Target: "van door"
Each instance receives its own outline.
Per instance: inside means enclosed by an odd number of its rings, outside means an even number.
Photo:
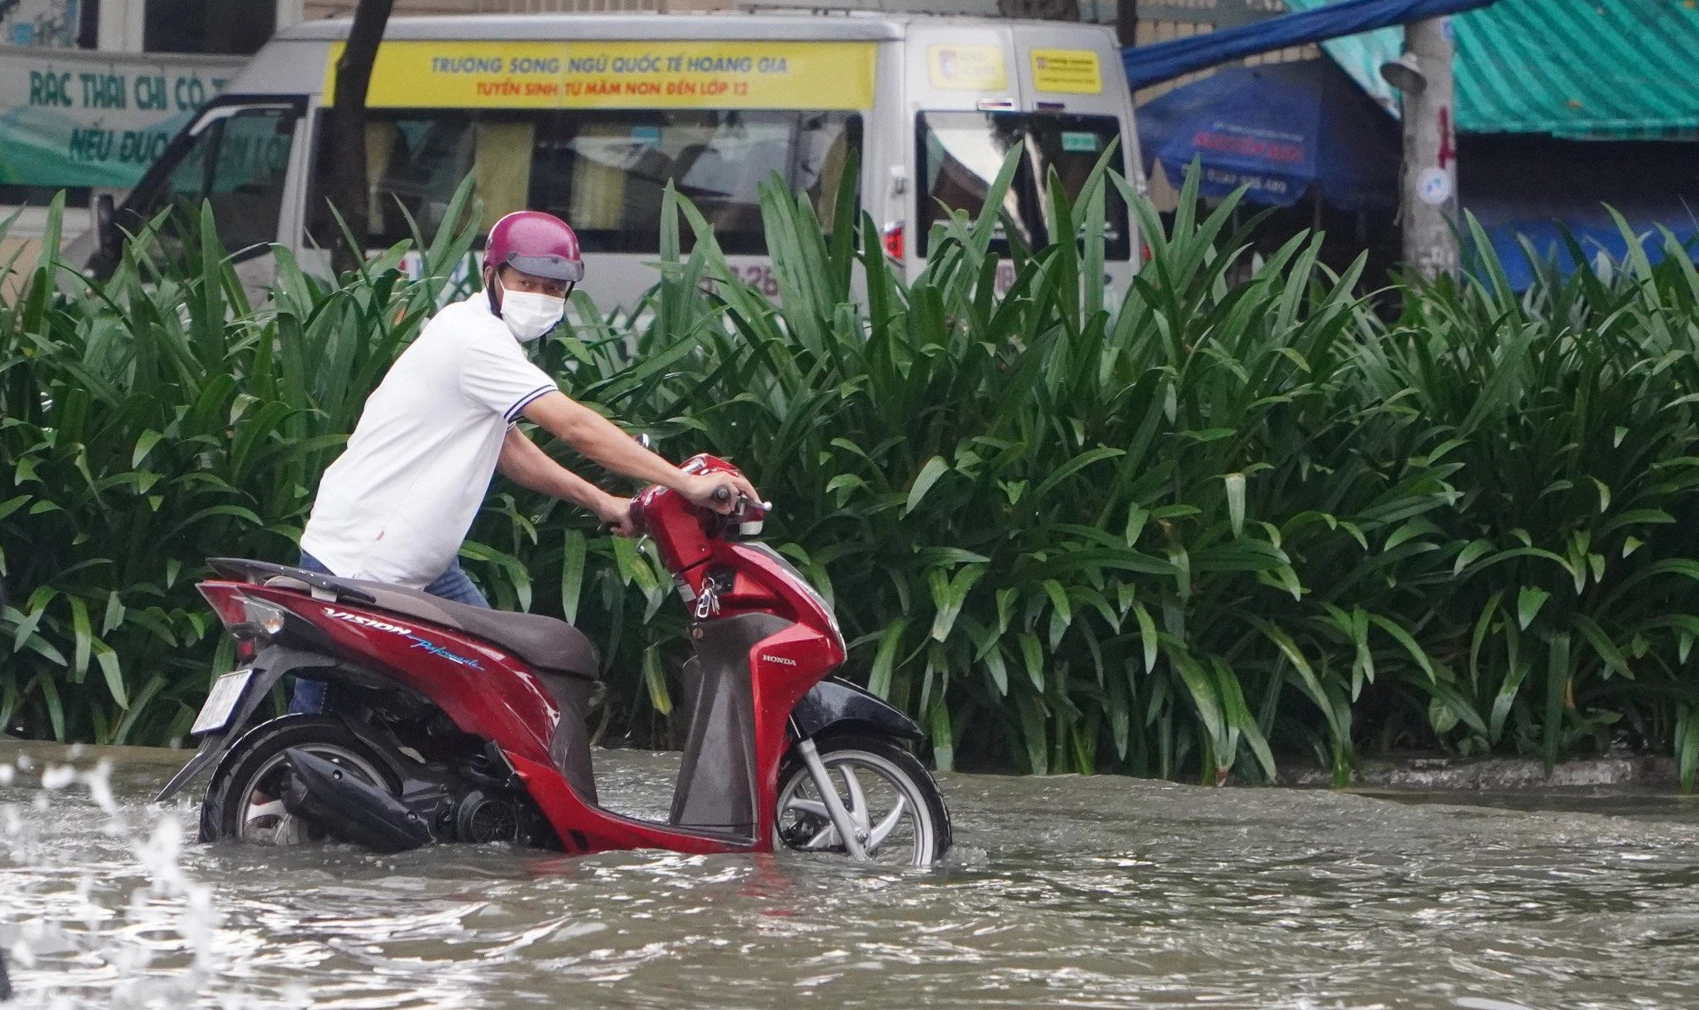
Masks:
[[[905,272],[911,282],[925,266],[932,227],[956,209],[977,216],[1013,138],[994,129],[995,115],[1019,110],[1019,80],[1013,64],[1013,39],[1008,27],[988,24],[967,25],[916,20],[909,28],[905,61],[907,106],[903,111],[906,162],[914,175],[902,247]],[[1033,217],[1040,212],[1030,180],[1023,174],[1005,197],[995,245],[1006,251],[1005,225],[1014,227],[1016,240],[1026,244],[1034,242]]]
[[[1037,167],[1042,179],[1054,168],[1070,198],[1074,198],[1112,139],[1119,144],[1110,166],[1139,189],[1140,162],[1131,97],[1115,36],[1105,29],[1043,24],[1025,27],[1015,34],[1016,58],[1022,83],[1023,107],[1036,113],[1031,134]],[[1135,270],[1140,245],[1130,210],[1112,187],[1106,192],[1105,251],[1105,283],[1112,292],[1124,292]]]
[[[164,264],[196,255],[192,242],[203,201],[211,206],[218,238],[230,255],[250,300],[261,299],[276,273],[269,247],[280,239],[285,207],[294,207],[300,172],[294,169],[299,128],[306,99],[252,101],[224,98],[209,106],[180,134],[118,209],[114,224],[134,234],[162,211],[172,211],[155,244],[153,255]],[[109,274],[115,262],[97,263],[97,273]]]
[[[993,248],[1005,252],[1012,241],[1028,247],[1047,245],[1047,178],[1055,170],[1069,198],[1077,197],[1092,168],[1113,144],[1119,151],[1110,164],[1132,180],[1137,178],[1130,100],[1111,35],[1090,28],[1021,24],[1018,30],[997,27],[913,30],[908,61],[914,145],[915,197],[909,271],[911,278],[925,265],[931,228],[957,209],[976,217],[1009,151],[1024,151],[1011,188],[1005,195]],[[1136,266],[1137,241],[1126,205],[1112,189],[1106,199],[1104,230],[1107,285],[1122,291]],[[1013,267],[1005,261],[997,276],[1001,288],[1013,281]]]

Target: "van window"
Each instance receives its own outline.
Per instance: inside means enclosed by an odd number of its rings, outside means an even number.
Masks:
[[[934,224],[948,220],[947,210],[965,210],[971,218],[981,214],[989,191],[1011,148],[1025,144],[1026,132],[1023,117],[974,112],[933,112],[920,114],[921,177],[923,181],[920,212],[921,255],[925,256],[927,239]],[[1008,250],[1006,229],[1012,227],[1016,238],[1028,247],[1041,242],[1042,222],[1029,167],[1023,164],[1003,199],[995,236],[1003,251]]]
[[[507,120],[461,112],[391,115],[370,113],[366,130],[369,247],[385,248],[410,237],[409,215],[429,242],[442,225],[455,192],[467,173],[476,173],[475,186],[484,206],[483,231],[502,215],[525,204],[537,124],[523,117]],[[326,247],[340,231],[330,210],[332,157],[327,139],[321,139],[309,233],[313,243]],[[321,138],[327,138],[328,118],[321,118]]]
[[[586,252],[657,253],[662,195],[669,180],[712,222],[720,247],[732,254],[765,253],[757,187],[776,171],[794,191],[808,193],[828,230],[838,187],[852,151],[860,149],[861,118],[853,113],[744,110],[577,110],[533,113],[434,112],[372,113],[367,129],[371,247],[386,247],[410,235],[402,208],[416,220],[427,242],[433,237],[461,180],[471,172],[484,207],[483,231],[509,211],[528,208],[552,212],[572,223]],[[325,195],[331,154],[322,143],[310,235],[322,246],[337,233]]]
[[[723,110],[581,112],[561,115],[557,133],[539,143],[531,190],[532,204],[562,216],[574,225],[587,252],[657,253],[662,196],[669,181],[698,208],[715,229],[716,240],[727,254],[763,254],[766,250],[759,203],[759,186],[776,172],[793,190],[808,195],[827,228],[849,152],[860,147],[860,117],[849,113]]]
[[[297,118],[294,109],[273,106],[243,109],[216,120],[189,139],[174,163],[164,164],[126,203],[118,223],[132,232],[165,208],[176,208],[179,212],[160,238],[164,252],[170,256],[180,250],[185,228],[198,221],[202,200],[211,203],[219,239],[230,253],[256,253],[278,239],[280,213]]]
[[[982,112],[923,112],[917,116],[917,147],[921,184],[919,195],[920,253],[924,258],[932,225],[946,221],[951,210],[962,210],[975,217],[981,212],[988,192],[1010,150],[1019,147],[1026,151],[1003,203],[994,245],[1000,253],[1008,252],[1005,228],[1013,227],[1016,240],[1031,247],[1047,242],[1043,209],[1048,176],[1054,168],[1070,201],[1077,199],[1092,169],[1109,145],[1121,137],[1120,122],[1116,117],[990,111]],[[1112,186],[1105,198],[1105,255],[1109,260],[1124,261],[1132,257],[1128,207]],[[1110,165],[1125,172],[1125,144]]]

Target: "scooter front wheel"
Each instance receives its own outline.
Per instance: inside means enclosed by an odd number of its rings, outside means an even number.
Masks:
[[[819,758],[869,860],[878,864],[928,866],[941,860],[952,844],[950,818],[934,779],[913,755],[884,740],[869,737],[843,736],[817,741]],[[828,805],[802,755],[794,748],[781,769],[775,842],[796,851],[845,853],[847,849],[835,826]]]

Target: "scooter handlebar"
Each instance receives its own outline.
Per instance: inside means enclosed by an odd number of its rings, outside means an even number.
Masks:
[[[771,503],[759,501],[742,494],[735,494],[736,504],[727,514],[733,518],[743,518],[751,515],[764,516],[773,509]],[[722,485],[713,492],[712,498],[717,504],[724,505],[732,502],[734,498],[734,489],[729,485]]]
[[[749,536],[759,532],[761,522],[772,509],[772,505],[740,493],[735,484],[727,480],[714,487],[703,504],[697,505],[663,485],[655,485],[638,494],[632,501],[631,515],[635,529],[640,533],[656,535],[665,521],[664,514],[675,509],[703,513],[699,518],[716,520],[725,525],[712,527],[716,535]],[[728,477],[736,473],[725,462],[708,456],[699,456],[687,462],[683,468],[687,473],[708,472],[714,476]],[[707,533],[711,527],[701,527]]]

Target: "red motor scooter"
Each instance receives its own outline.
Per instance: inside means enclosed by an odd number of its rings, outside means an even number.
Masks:
[[[332,838],[391,853],[434,842],[508,840],[576,853],[645,847],[696,853],[771,850],[775,845],[923,866],[941,859],[952,843],[949,815],[933,779],[907,747],[925,736],[914,722],[878,697],[828,675],[845,659],[845,644],[830,605],[774,550],[746,539],[759,533],[763,506],[742,501],[730,517],[697,508],[671,489],[653,486],[634,500],[633,517],[640,531],[652,538],[691,612],[695,655],[683,669],[694,707],[670,814],[664,823],[624,816],[599,806],[584,715],[600,670],[597,650],[579,630],[554,618],[465,606],[411,590],[248,560],[214,559],[219,578],[198,587],[229,629],[247,666],[217,679],[193,727],[201,748],[158,796],[167,800],[204,768],[215,766],[201,810],[201,840],[293,844]],[[287,674],[328,684],[323,713],[255,719],[275,685]],[[683,465],[687,472],[735,472],[723,460],[701,455]]]

